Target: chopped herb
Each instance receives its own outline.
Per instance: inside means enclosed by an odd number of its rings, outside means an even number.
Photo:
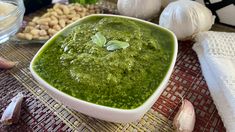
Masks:
[[[160,85],[168,70],[173,56],[174,42],[173,36],[165,30],[158,27],[154,27],[148,24],[136,21],[113,17],[99,16],[94,16],[79,24],[73,29],[69,29],[66,36],[58,35],[52,40],[47,45],[37,56],[33,63],[33,68],[40,77],[54,87],[63,92],[76,98],[99,105],[123,109],[133,109],[138,107],[144,103],[156,90],[156,88]],[[119,52],[110,52],[113,50]]]
[[[69,3],[79,3],[84,5],[85,4],[94,4],[99,0],[69,0]]]

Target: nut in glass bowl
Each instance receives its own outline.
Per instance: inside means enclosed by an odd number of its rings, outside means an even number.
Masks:
[[[25,11],[25,9],[24,5],[23,0],[0,0],[0,44],[8,40],[10,36],[14,35],[19,29],[21,26],[23,20],[23,16]]]

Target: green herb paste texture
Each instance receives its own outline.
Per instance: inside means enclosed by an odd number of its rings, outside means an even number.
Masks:
[[[98,17],[82,22],[68,31],[67,30],[67,35],[59,35],[46,47],[42,51],[36,59],[35,59],[33,67],[37,74],[54,87],[66,93],[79,99],[101,105],[124,109],[133,109],[143,104],[154,92],[165,76],[171,63],[173,54],[174,43],[173,36],[163,29],[155,27],[151,25],[135,21],[122,18],[108,17]],[[95,44],[92,40],[92,38],[98,31],[105,37],[107,41],[116,40],[129,43],[129,47],[112,51],[108,51],[105,47],[101,47]]]

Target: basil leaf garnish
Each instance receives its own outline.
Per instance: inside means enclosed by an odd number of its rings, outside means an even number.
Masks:
[[[119,49],[126,49],[129,45],[129,43],[121,41],[116,40],[112,40],[110,41],[106,44],[106,46],[108,51],[111,51]]]
[[[97,46],[102,47],[104,46],[106,42],[106,38],[99,32],[97,32],[94,36],[90,37],[92,38],[92,42],[96,44]]]

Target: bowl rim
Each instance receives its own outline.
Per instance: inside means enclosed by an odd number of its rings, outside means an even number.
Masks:
[[[176,60],[178,49],[178,42],[175,34],[171,31],[154,23],[143,20],[137,18],[119,15],[107,14],[94,14],[92,15],[86,16],[68,25],[64,28],[52,36],[38,51],[34,56],[31,62],[30,63],[30,70],[32,74],[39,82],[44,84],[43,86],[49,89],[53,92],[58,93],[63,96],[65,96],[71,100],[74,101],[78,102],[84,105],[89,105],[96,108],[109,110],[115,112],[135,113],[146,110],[144,106],[149,105],[149,104],[154,98],[157,94],[158,89],[164,86],[168,81],[170,77],[174,67]],[[96,16],[105,17],[115,17],[124,18],[149,24],[152,26],[154,26],[163,29],[168,32],[173,36],[174,42],[173,47],[174,45],[173,55],[170,66],[165,76],[159,85],[149,98],[145,100],[146,101],[139,106],[135,108],[131,109],[124,109],[106,106],[97,104],[80,99],[79,99],[61,91],[57,89],[51,85],[46,81],[39,76],[36,71],[35,72],[33,68],[34,62],[35,60],[38,56],[47,46],[52,41],[58,36],[64,32],[67,29],[71,27],[75,26],[80,22],[86,19],[88,19],[94,17],[98,17]],[[163,89],[162,90],[160,94],[162,93]]]

